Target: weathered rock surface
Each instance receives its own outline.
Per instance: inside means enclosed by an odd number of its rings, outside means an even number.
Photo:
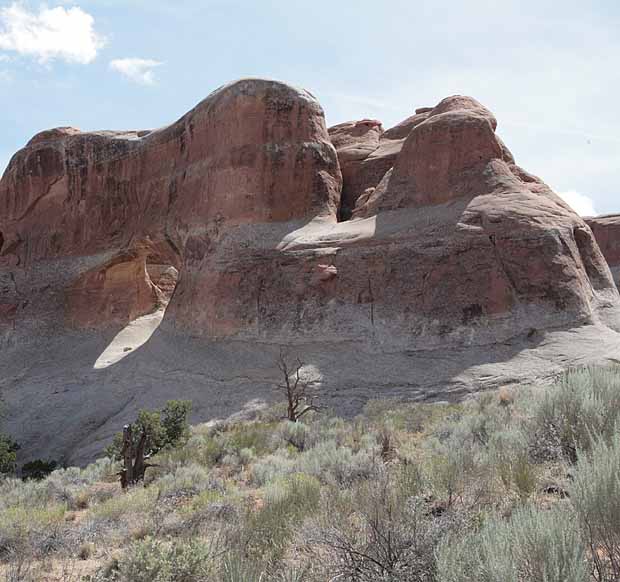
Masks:
[[[179,275],[178,270],[172,265],[157,263],[149,263],[146,267],[151,281],[156,288],[158,301],[161,306],[167,306],[175,291]]]
[[[378,183],[376,176],[365,175],[366,182],[355,181],[356,188],[368,194],[358,199],[352,216],[395,227],[407,216],[407,231],[400,233],[399,247],[408,249],[406,260],[393,270],[407,278],[394,285],[390,281],[373,293],[379,305],[400,305],[399,313],[423,314],[424,319],[409,327],[410,335],[435,323],[432,335],[438,336],[462,333],[466,338],[484,337],[486,341],[498,341],[503,333],[513,334],[577,322],[597,321],[599,309],[617,306],[617,298],[610,284],[610,273],[587,225],[539,179],[515,165],[513,156],[495,133],[497,123],[493,115],[477,101],[467,97],[457,96],[445,99],[434,108],[420,113],[385,133],[401,140],[390,167]],[[344,124],[331,130],[340,158],[343,140],[339,133],[356,124]],[[382,264],[395,264],[396,244],[392,242],[381,258]],[[386,301],[381,295],[395,288],[408,293],[406,302],[393,297]],[[347,189],[347,175],[344,171],[343,190]],[[354,147],[349,137],[348,149]]]
[[[495,132],[498,123],[490,112],[471,97],[453,96],[385,131],[377,120],[363,120],[326,129],[321,107],[311,94],[273,81],[243,80],[219,89],[172,126],[152,132],[82,132],[68,127],[41,133],[14,157],[0,184],[0,329],[6,373],[0,385],[12,413],[11,424],[29,456],[48,435],[46,454],[82,460],[97,452],[103,441],[140,407],[157,405],[171,396],[191,397],[201,418],[233,411],[270,392],[274,355],[282,344],[307,357],[309,372],[321,377],[328,401],[345,412],[357,410],[369,398],[380,396],[443,398],[503,382],[547,377],[568,363],[566,342],[584,338],[576,354],[601,358],[605,352],[584,347],[597,334],[615,346],[620,297],[589,227],[539,179],[520,169]],[[144,322],[116,335],[121,326],[149,312]],[[161,327],[155,310],[169,302]],[[113,357],[101,357],[112,346]]]
[[[371,194],[389,169],[393,166],[406,138],[413,127],[426,119],[429,115],[425,112],[411,117],[385,132],[380,122],[375,120],[367,120],[345,123],[329,128],[329,135],[337,151],[343,177],[343,183],[340,214],[342,219],[350,219],[361,197],[365,199]]]
[[[217,302],[211,292],[220,292],[239,275],[222,272],[222,265],[207,265],[220,238],[236,229],[252,237],[250,225],[318,217],[335,220],[341,180],[335,153],[326,133],[322,109],[311,95],[278,82],[242,81],[219,90],[172,126],[155,132],[108,132],[86,133],[66,128],[42,132],[14,157],[0,185],[0,221],[4,245],[0,252],[5,276],[18,285],[3,297],[3,304],[15,305],[16,316],[40,325],[42,309],[52,319],[64,314],[69,325],[100,327],[124,321],[153,309],[155,295],[145,270],[145,262],[167,257],[170,265],[184,264],[184,275],[176,316],[215,336],[220,325]],[[123,285],[126,291],[114,320],[109,305],[121,298]],[[250,260],[247,241],[234,251]],[[122,281],[123,274],[140,274],[140,282]],[[36,292],[36,288],[49,290],[46,294]]]
[[[585,218],[586,223],[589,225],[595,237],[597,243],[610,267],[616,285],[620,287],[620,215],[604,215],[606,216],[592,217]]]

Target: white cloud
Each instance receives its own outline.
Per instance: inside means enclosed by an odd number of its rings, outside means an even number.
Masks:
[[[119,73],[128,79],[136,83],[146,85],[152,85],[156,83],[156,78],[153,69],[161,65],[161,62],[149,59],[135,58],[123,58],[110,61],[110,68]]]
[[[580,216],[596,216],[597,214],[596,209],[595,211],[593,200],[587,196],[575,191],[559,192],[559,194],[570,207]]]
[[[42,6],[38,12],[30,11],[20,3],[14,2],[9,6],[0,9],[0,50],[13,51],[21,55],[33,57],[43,64],[56,59],[82,64],[88,64],[96,58],[98,51],[104,44],[104,39],[94,31],[94,18],[78,7],[66,9],[62,7],[49,8]]]

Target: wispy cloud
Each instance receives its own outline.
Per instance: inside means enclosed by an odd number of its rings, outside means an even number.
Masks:
[[[594,207],[594,202],[590,197],[573,190],[574,191],[560,192],[559,194],[564,200],[575,212],[581,216],[596,216],[597,213]]]
[[[20,55],[31,57],[44,64],[57,59],[72,63],[87,64],[93,61],[106,42],[94,29],[94,18],[89,14],[78,7],[65,8],[60,6],[53,8],[42,6],[38,12],[30,11],[21,3],[15,2],[8,7],[0,8],[0,50],[16,52]]]
[[[154,72],[155,68],[163,64],[158,61],[150,59],[134,58],[113,59],[110,63],[110,68],[119,73],[131,81],[143,85],[154,85],[157,81]]]

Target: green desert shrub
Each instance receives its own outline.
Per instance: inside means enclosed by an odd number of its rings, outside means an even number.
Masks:
[[[33,481],[24,482],[16,478],[8,478],[0,481],[0,510],[18,506],[37,506],[48,501],[48,493],[46,483]]]
[[[294,566],[286,565],[272,575],[269,582],[309,582],[310,579],[308,575],[309,567],[302,567],[295,565]]]
[[[439,542],[455,525],[454,514],[446,512],[441,515],[433,515],[432,509],[423,498],[410,496],[408,488],[402,488],[402,482],[384,472],[375,478],[357,483],[348,492],[334,488],[325,494],[318,514],[306,522],[299,535],[298,541],[316,572],[317,579],[354,580],[361,582],[372,582],[380,580],[419,582],[432,582],[435,574],[435,550]]]
[[[19,450],[19,445],[6,435],[0,433],[0,480],[3,475],[13,475],[16,470],[17,451]]]
[[[165,405],[161,411],[153,411],[141,410],[132,425],[134,427],[133,436],[136,447],[143,432],[148,436],[144,454],[153,455],[162,450],[173,448],[185,444],[191,435],[188,419],[192,406],[190,401],[170,400]],[[121,431],[114,436],[113,441],[106,449],[106,455],[113,460],[120,460],[123,443],[123,436]]]
[[[83,484],[92,484],[98,481],[102,481],[114,475],[118,470],[117,464],[107,457],[102,457],[86,467],[82,469],[78,469],[77,478]],[[65,469],[65,471],[70,471],[70,469]]]
[[[509,520],[493,517],[486,521],[479,532],[467,535],[447,536],[441,543],[437,552],[437,582],[585,582],[589,579],[585,548],[574,515],[564,507],[546,511],[525,507],[515,512]]]
[[[27,506],[23,505],[7,508],[0,511],[0,558],[5,558],[14,553],[27,553],[36,557],[44,556],[66,546],[67,538],[67,527],[64,519],[65,507],[61,505],[49,505]]]
[[[324,482],[334,481],[341,485],[347,485],[358,479],[366,478],[372,474],[376,467],[378,460],[375,449],[363,449],[355,452],[350,448],[343,446],[339,446],[333,441],[326,441],[306,451],[297,457],[299,471],[312,475]]]
[[[456,501],[463,498],[477,468],[475,447],[471,441],[463,441],[452,436],[444,442],[434,439],[430,439],[425,444],[425,472],[428,483],[433,493],[446,502],[449,508]]]
[[[601,438],[609,442],[615,432],[620,416],[620,369],[616,367],[597,368],[593,367],[574,370],[565,373],[556,384],[540,393],[533,404],[533,425],[530,430],[533,452],[536,457],[543,460],[562,457],[570,462],[576,462],[578,450],[586,451],[590,449],[594,440]]]
[[[271,423],[265,423],[254,422],[250,423],[239,423],[234,425],[228,432],[224,434],[226,438],[227,447],[230,452],[237,452],[244,449],[249,449],[253,451],[256,456],[261,456],[273,450],[271,443],[274,431],[275,424]]]
[[[182,493],[188,495],[194,495],[210,488],[210,478],[208,470],[202,466],[192,462],[191,464],[179,467],[174,471],[166,474],[156,481],[156,485],[159,489],[160,495],[172,495]]]
[[[270,424],[254,422],[249,424],[241,422],[224,426],[220,430],[202,426],[199,430],[194,430],[187,443],[180,447],[172,448],[168,447],[157,455],[157,463],[160,468],[153,471],[147,481],[153,480],[154,476],[161,475],[174,470],[181,466],[194,463],[207,467],[224,466],[231,472],[237,472],[251,464],[255,458],[263,456],[275,450],[274,443],[274,431],[275,423]]]
[[[135,487],[125,493],[111,498],[93,507],[90,511],[90,517],[95,520],[103,521],[116,522],[125,521],[130,523],[139,517],[141,518],[149,515],[153,510],[156,505],[159,492],[156,487]]]
[[[523,501],[527,499],[536,491],[538,481],[537,468],[531,461],[529,455],[529,445],[527,436],[523,431],[510,426],[505,430],[492,433],[489,440],[489,461],[491,470],[496,474],[506,490],[515,490]]]
[[[492,435],[497,432],[505,429],[511,421],[511,413],[506,407],[502,406],[496,393],[481,393],[457,407],[450,407],[451,413],[446,415],[436,424],[432,433],[437,439],[443,442],[451,440],[464,443],[479,447],[487,446]]]
[[[395,399],[370,400],[364,408],[364,415],[371,421],[377,423],[389,422],[395,429],[402,430],[412,434],[416,434],[431,431],[438,425],[460,416],[462,412],[463,404],[449,404],[444,402],[434,403],[419,403],[405,402]]]
[[[42,480],[52,473],[56,469],[58,468],[58,463],[54,460],[36,459],[24,464],[21,469],[21,475],[23,480]]]
[[[345,446],[339,446],[333,441],[326,441],[297,454],[292,454],[288,449],[282,449],[257,461],[252,468],[253,479],[259,485],[263,485],[283,475],[297,473],[311,474],[324,483],[333,482],[343,485],[348,485],[357,479],[369,477],[379,462],[378,448],[375,440],[373,448],[360,450],[356,452]]]
[[[248,540],[246,544],[253,556],[265,558],[271,561],[280,557],[290,540],[292,530],[300,525],[305,517],[317,509],[319,503],[321,486],[317,479],[309,475],[299,473],[281,478],[268,485],[265,489],[262,508],[255,510],[251,510],[248,515],[245,531]]]
[[[185,445],[180,447],[166,449],[158,453],[157,458],[157,464],[159,467],[151,470],[146,480],[148,482],[168,472],[176,470],[178,467],[193,463],[199,464],[208,467],[212,467],[220,463],[227,452],[227,446],[225,440],[222,435],[214,434],[193,434]]]
[[[105,480],[116,472],[116,464],[106,457],[84,468],[73,467],[58,469],[54,471],[40,483],[49,501],[65,503],[69,509],[76,509],[83,508],[89,498],[105,498],[110,496],[109,491],[91,492],[88,488],[99,481]]]
[[[275,452],[262,458],[255,462],[252,468],[252,482],[259,486],[262,486],[280,477],[293,473],[297,471],[297,465],[296,460],[287,449],[280,449]]]
[[[278,444],[286,445],[290,445],[299,451],[303,451],[306,447],[306,441],[308,433],[308,427],[302,422],[298,422],[284,421],[279,425],[275,435],[277,439]]]
[[[220,578],[221,582],[268,582],[264,575],[264,570],[257,564],[251,561],[238,552],[227,554],[224,559],[220,571]]]
[[[512,481],[517,492],[521,500],[527,500],[536,492],[538,484],[537,468],[530,460],[527,454],[521,453],[514,458],[510,464],[510,472]]]
[[[197,540],[184,540],[180,542],[164,542],[148,537],[143,540],[132,544],[125,554],[119,561],[115,571],[111,572],[109,579],[119,582],[168,582],[172,581],[185,582],[202,582],[209,579],[214,566],[214,559],[216,551],[213,545]]]
[[[319,446],[327,442],[333,442],[338,447],[347,448],[356,453],[362,450],[377,448],[377,433],[365,418],[359,417],[350,422],[335,416],[322,415],[313,422],[306,424],[305,450]]]
[[[319,481],[313,476],[301,473],[298,473],[281,479],[271,484],[265,490],[264,497],[264,501],[267,507],[272,506],[279,506],[286,507],[290,517],[298,521],[306,515],[315,510],[319,503],[321,486]]]
[[[617,432],[610,444],[600,439],[589,453],[580,455],[573,483],[569,489],[571,502],[579,518],[585,537],[589,543],[594,575],[598,581],[620,580],[620,436]]]
[[[394,477],[397,486],[400,490],[402,495],[408,498],[413,497],[421,496],[426,485],[426,479],[421,465],[418,461],[407,459],[394,470]]]
[[[209,467],[218,464],[226,454],[226,448],[224,440],[215,436],[205,436],[198,440],[199,437],[191,437],[189,445],[191,451],[193,447],[198,455],[196,460]],[[195,443],[195,447],[191,446]]]

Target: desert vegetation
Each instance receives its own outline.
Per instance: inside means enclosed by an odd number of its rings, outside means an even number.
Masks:
[[[0,430],[0,478],[1,480],[3,475],[11,475],[16,471],[17,453],[19,449],[19,445],[6,434]],[[0,429],[2,426],[2,421],[5,413],[3,403],[0,399]]]
[[[409,403],[385,400],[369,402],[361,416],[344,420],[326,410],[308,412],[294,422],[288,419],[288,401],[264,410],[254,420],[213,422],[188,428],[185,423],[188,404],[169,404],[167,413],[142,413],[142,420],[150,418],[159,436],[149,442],[152,466],[141,481],[123,491],[117,479],[121,468],[118,439],[106,457],[85,468],[61,468],[42,479],[25,481],[6,475],[0,483],[0,571],[7,581],[51,580],[101,582],[213,581],[218,582],[389,582],[606,582],[620,579],[620,367],[572,370],[550,387],[515,387],[484,393],[460,403]]]

